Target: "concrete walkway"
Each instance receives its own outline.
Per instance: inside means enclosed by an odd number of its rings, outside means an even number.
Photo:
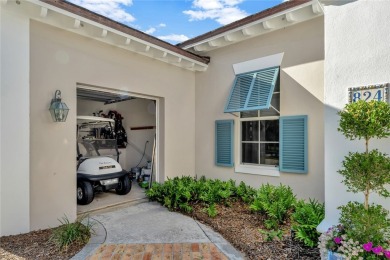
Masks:
[[[233,248],[223,237],[206,226],[196,221],[191,218],[175,212],[171,212],[157,203],[149,202],[145,202],[129,206],[111,211],[90,216],[90,221],[94,221],[94,229],[95,233],[88,244],[76,255],[72,259],[76,260],[87,259],[141,259],[145,260],[150,259],[180,259],[184,260],[201,259],[244,259],[240,252]]]

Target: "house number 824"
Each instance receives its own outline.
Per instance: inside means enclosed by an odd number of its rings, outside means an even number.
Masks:
[[[383,84],[379,85],[368,86],[353,88],[349,88],[349,102],[356,102],[360,100],[362,100],[368,102],[373,100],[378,101],[389,101],[389,92],[388,94],[389,88],[389,84]]]

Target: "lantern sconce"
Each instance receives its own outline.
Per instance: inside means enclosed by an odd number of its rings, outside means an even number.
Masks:
[[[61,100],[61,91],[56,89],[54,97],[51,101],[51,104],[49,110],[52,118],[54,122],[65,122],[68,114],[69,110],[68,106],[63,102]]]

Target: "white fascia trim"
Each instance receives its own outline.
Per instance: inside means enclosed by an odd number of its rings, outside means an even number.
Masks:
[[[115,89],[99,86],[92,85],[84,83],[78,82],[76,84],[76,88],[79,88],[87,90],[98,91],[102,91],[110,93],[112,93],[120,95],[129,96],[139,98],[148,99],[156,101],[159,97],[155,96],[148,95],[142,94],[138,94],[131,92],[127,90]]]
[[[323,12],[322,5],[317,1],[319,0],[314,0],[295,7],[272,15],[256,21],[252,22],[231,30],[212,37],[206,39],[202,41],[194,43],[190,45],[184,46],[183,49],[189,49],[196,46],[200,45],[227,35],[233,33],[237,32],[252,26],[255,25],[260,24],[267,21],[280,16],[288,14],[286,13],[291,13],[302,8],[315,4],[319,4],[321,6],[322,14]],[[270,32],[273,30],[269,30]]]
[[[202,67],[206,68],[209,66],[198,61],[176,53],[169,50],[163,48],[159,46],[146,41],[140,39],[133,36],[103,25],[91,20],[87,19],[83,17],[64,10],[62,9],[37,0],[25,0],[31,3],[48,9],[53,11],[67,16],[80,21],[84,22],[102,29],[124,37],[125,39],[129,39],[154,48],[163,52],[165,52],[182,59],[189,61],[190,63],[194,63]]]
[[[279,66],[281,65],[284,54],[285,53],[279,53],[277,54],[268,56],[243,62],[239,63],[233,64],[233,69],[236,75],[248,72],[250,72],[267,68]]]

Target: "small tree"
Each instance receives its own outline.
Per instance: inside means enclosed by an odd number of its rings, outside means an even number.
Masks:
[[[369,201],[369,196],[371,192],[375,192],[384,197],[389,197],[390,194],[385,185],[390,183],[390,159],[387,155],[376,150],[369,151],[369,141],[373,138],[385,138],[390,136],[390,106],[387,102],[377,101],[366,102],[360,101],[352,103],[346,105],[344,110],[338,113],[341,117],[338,130],[351,140],[360,139],[365,139],[365,153],[359,153],[357,152],[348,154],[343,162],[343,169],[338,172],[345,178],[343,182],[349,189],[347,190],[355,193],[359,192],[363,192],[365,197],[364,208],[368,211]]]

